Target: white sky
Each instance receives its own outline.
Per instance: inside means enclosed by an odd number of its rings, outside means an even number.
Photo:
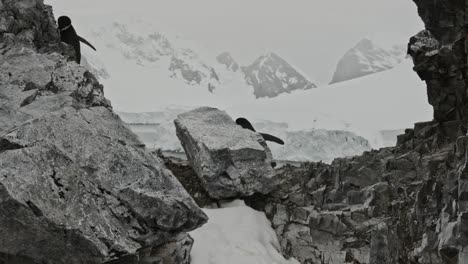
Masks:
[[[387,43],[398,43],[405,44],[409,38],[424,27],[418,16],[415,4],[410,0],[228,0],[134,0],[130,1],[112,0],[44,0],[48,4],[53,5],[56,17],[63,15],[72,15],[95,13],[103,15],[103,19],[115,13],[127,13],[142,16],[152,16],[155,20],[167,25],[181,35],[197,42],[216,53],[230,51],[236,59],[243,64],[249,63],[261,54],[270,51],[276,52],[309,75],[312,80],[327,84],[331,79],[338,61],[346,51],[364,37],[378,38]]]

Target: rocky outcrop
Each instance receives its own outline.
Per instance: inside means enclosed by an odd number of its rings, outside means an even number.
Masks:
[[[409,46],[409,52],[412,56],[415,64],[415,70],[418,74],[427,84],[429,103],[434,106],[434,118],[438,121],[447,121],[468,119],[467,71],[468,61],[468,43],[467,39],[468,33],[468,20],[466,17],[467,4],[463,1],[437,1],[429,2],[414,0],[418,7],[419,14],[425,23],[427,31],[422,32],[411,39]]]
[[[407,141],[401,141],[398,147],[369,152],[353,158],[337,159],[330,165],[318,163],[305,164],[298,168],[287,166],[277,171],[282,180],[278,188],[266,196],[252,196],[247,203],[259,210],[265,211],[278,235],[285,255],[296,258],[303,263],[461,263],[463,242],[455,239],[463,233],[456,227],[461,225],[460,212],[456,205],[464,201],[459,192],[461,187],[458,182],[464,177],[460,169],[466,160],[464,143],[456,139],[467,130],[461,123],[451,124],[424,123],[416,126],[415,130],[408,131]],[[450,131],[461,131],[454,134]]]
[[[207,192],[211,197],[219,199],[251,195],[255,193],[268,193],[274,185],[275,172],[271,165],[272,160],[271,153],[261,135],[252,131],[243,129],[234,122],[231,117],[224,112],[217,109],[205,107],[181,114],[175,121],[177,135],[180,140],[189,160]]]
[[[4,263],[101,263],[111,261],[129,263],[151,263],[148,259],[174,259],[173,263],[185,263],[176,255],[188,255],[176,252],[176,245],[190,245],[188,238],[173,242],[177,235],[194,229],[206,222],[207,218],[194,201],[158,158],[148,153],[144,146],[112,110],[110,103],[104,96],[103,88],[92,74],[62,55],[70,51],[64,44],[59,43],[57,31],[50,7],[45,6],[42,1],[16,1],[2,0],[0,4],[0,171],[0,260]]]
[[[58,34],[52,14],[52,10],[50,6],[43,5],[40,1],[25,1],[3,0],[0,3],[0,39],[2,54],[10,46],[15,43],[38,49],[41,53],[52,50],[56,51],[61,49],[59,47],[60,43]],[[23,19],[27,17],[29,19]]]
[[[246,82],[254,88],[254,94],[256,98],[261,98],[265,97],[272,98],[284,93],[289,93],[296,90],[304,90],[316,88],[316,85],[309,81],[303,74],[299,73],[296,69],[275,53],[269,53],[259,58],[250,65],[246,67],[242,67],[245,77]]]
[[[219,83],[219,77],[214,68],[211,67],[199,61],[197,55],[191,50],[183,50],[179,52],[175,52],[171,58],[171,62],[168,70],[172,72],[171,77],[178,78],[182,80],[186,83],[191,85],[195,85],[206,84],[210,92],[213,92]],[[196,63],[192,63],[195,61]]]

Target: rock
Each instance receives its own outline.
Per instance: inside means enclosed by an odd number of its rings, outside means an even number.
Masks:
[[[398,249],[399,241],[396,239],[394,234],[388,227],[385,223],[381,223],[374,228],[372,232],[371,246],[370,253],[370,259],[369,263],[390,264],[398,264]]]
[[[218,201],[210,197],[207,192],[202,185],[200,180],[197,176],[190,164],[187,160],[182,160],[178,158],[166,156],[161,152],[154,153],[163,160],[166,166],[176,177],[181,183],[187,191],[193,198],[200,207],[205,208],[210,208],[214,204]]]
[[[187,49],[179,53],[175,53],[172,55],[169,70],[172,73],[170,77],[177,78],[182,80],[186,83],[192,85],[197,85],[206,84],[210,92],[213,92],[219,84],[219,77],[214,68],[207,65],[202,62],[191,63],[192,59],[198,56],[191,50]]]
[[[185,245],[185,242],[168,245],[177,235],[194,229],[205,223],[207,218],[183,187],[165,167],[160,159],[150,154],[139,140],[112,110],[110,103],[104,96],[103,88],[92,74],[62,55],[60,45],[56,44],[57,31],[49,8],[41,0],[25,1],[11,1],[5,0],[0,13],[0,25],[10,34],[0,53],[0,234],[0,260],[7,263],[99,263],[132,259],[139,263],[148,250],[155,252],[153,257],[176,256],[175,245]],[[15,19],[10,18],[10,14],[15,14]]]
[[[233,72],[237,72],[240,68],[239,64],[233,59],[230,53],[226,52],[219,54],[216,59],[218,63],[225,65],[225,67],[229,70]]]
[[[164,264],[191,264],[191,258],[190,254],[194,241],[190,235],[186,234],[182,234],[167,243],[151,251],[148,251],[147,257],[143,257],[142,264],[148,263],[149,264],[159,263]]]
[[[207,192],[213,198],[220,199],[251,195],[255,193],[265,194],[271,191],[275,183],[275,172],[271,165],[272,160],[271,153],[260,134],[241,128],[225,112],[212,108],[205,107],[181,114],[175,121],[177,135],[180,140],[189,160]]]
[[[418,124],[407,136],[406,142],[393,148],[386,148],[365,153],[361,156],[337,159],[329,165],[321,163],[306,163],[299,167],[286,166],[277,170],[281,182],[271,193],[261,196],[248,197],[246,203],[258,210],[264,211],[272,223],[281,243],[283,254],[288,257],[294,257],[301,263],[330,263],[334,264],[351,263],[459,263],[452,260],[464,258],[462,251],[468,243],[454,238],[464,235],[463,228],[459,229],[465,221],[458,211],[465,208],[464,187],[468,139],[457,132],[464,130],[464,122],[447,122],[443,123],[427,122]]]
[[[468,32],[465,28],[468,23],[465,13],[466,5],[465,1],[456,1],[440,0],[431,3],[419,0],[413,0],[418,6],[419,13],[425,24],[427,31],[424,31],[411,38],[409,46],[409,53],[412,57],[415,65],[415,70],[421,78],[427,83],[429,103],[434,106],[434,119],[440,122],[458,120],[464,120],[468,118],[468,101],[466,79],[466,72],[468,64],[468,40],[466,37]]]

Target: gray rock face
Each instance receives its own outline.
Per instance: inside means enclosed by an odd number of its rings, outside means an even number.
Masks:
[[[271,154],[262,137],[257,133],[241,128],[225,112],[212,108],[201,108],[179,115],[175,123],[178,137],[194,169],[210,196],[218,199],[252,195],[257,192],[265,194],[269,192],[274,185],[275,172],[271,165],[272,159]]]
[[[217,58],[216,58],[219,63],[225,65],[227,69],[233,72],[237,72],[240,68],[239,64],[233,59],[230,53],[226,52],[223,53],[217,56]]]
[[[117,262],[113,262],[112,264],[155,264],[191,264],[191,258],[190,253],[192,249],[194,241],[190,235],[184,233],[175,237],[168,242],[166,244],[156,248],[149,248],[143,251],[145,252],[139,255],[139,259],[133,258],[122,259]]]
[[[192,61],[196,61],[197,55],[193,51],[189,50],[182,50],[181,52],[175,53],[171,58],[171,62],[168,70],[172,72],[171,76],[175,78],[179,78],[188,84],[194,85],[195,84],[201,84],[205,82],[207,83],[208,89],[211,92],[213,92],[218,84],[219,78],[214,68],[202,63],[196,66],[193,65]]]
[[[253,86],[256,98],[268,97],[270,98],[275,97],[283,93],[289,93],[296,90],[304,90],[316,88],[316,85],[312,83],[283,59],[274,53],[269,53],[269,54],[262,56],[249,66],[242,68],[248,85]]]
[[[391,69],[403,61],[406,55],[404,46],[399,46],[397,45],[389,49],[385,49],[380,47],[371,40],[366,38],[362,40],[351,49],[340,59],[333,77],[331,84],[361,77],[375,73]]]
[[[464,229],[459,227],[466,225],[466,180],[465,171],[467,149],[466,126],[463,122],[428,122],[415,125],[414,130],[407,130],[405,136],[401,136],[397,147],[368,152],[363,155],[350,158],[337,159],[330,165],[319,163],[304,164],[299,168],[287,166],[278,170],[281,180],[276,189],[266,196],[255,196],[247,199],[247,203],[253,207],[266,213],[277,233],[285,256],[294,257],[302,263],[328,263],[333,264],[356,263],[382,263],[386,264],[407,263],[462,264],[466,259],[464,252],[468,244],[466,239],[455,239],[459,237],[465,237]]]
[[[109,101],[104,98],[103,89],[94,76],[75,63],[70,63],[60,54],[53,24],[48,27],[36,27],[35,23],[52,23],[53,18],[41,1],[2,1],[0,23],[5,28],[2,37],[9,34],[8,40],[0,44],[3,50],[0,55],[0,259],[5,263],[99,263],[130,258],[137,259],[133,263],[139,263],[149,249],[159,252],[160,246],[172,240],[175,235],[192,230],[206,222],[206,216],[159,159],[148,153],[140,141],[112,111]],[[21,34],[32,31],[29,38],[22,38]],[[18,25],[24,26],[24,31],[15,31]],[[10,19],[9,14],[16,14],[14,21]],[[40,31],[51,29],[49,33]]]

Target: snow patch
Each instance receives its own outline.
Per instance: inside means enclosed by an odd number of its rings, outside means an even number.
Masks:
[[[223,205],[221,209],[203,209],[209,218],[208,223],[196,230],[189,233],[195,240],[191,255],[192,255],[192,264],[296,264],[300,263],[293,259],[287,261],[280,253],[280,246],[276,235],[264,213],[256,211],[247,206],[241,201],[235,201],[235,202]]]

